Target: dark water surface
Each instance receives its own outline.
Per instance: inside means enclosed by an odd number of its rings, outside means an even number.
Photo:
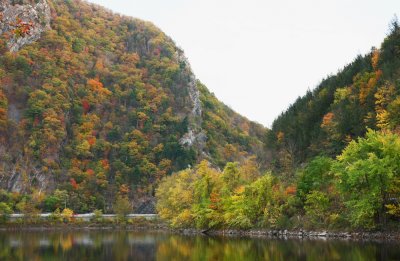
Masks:
[[[313,260],[317,261],[328,260],[400,260],[400,242],[394,242],[362,242],[327,240],[291,240],[256,238],[232,238],[197,236],[187,236],[162,233],[129,232],[121,231],[86,231],[24,232],[0,232],[0,260],[95,260],[143,260],[147,261],[156,260],[224,260],[230,261],[239,260],[272,260],[276,261],[299,260]]]

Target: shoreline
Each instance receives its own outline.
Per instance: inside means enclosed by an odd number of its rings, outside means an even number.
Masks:
[[[91,223],[41,224],[4,224],[0,225],[0,232],[13,232],[24,231],[33,232],[70,231],[124,231],[158,233],[168,233],[189,236],[199,236],[235,237],[241,237],[273,239],[279,239],[286,240],[290,239],[309,240],[340,240],[363,241],[400,241],[400,231],[339,231],[317,230],[286,230],[254,229],[245,230],[237,229],[219,229],[206,231],[198,229],[174,229],[163,223],[159,222],[155,223],[149,222],[150,223],[130,224],[113,224]]]
[[[269,238],[290,239],[317,239],[330,240],[341,239],[339,240],[373,241],[377,240],[382,241],[396,241],[400,240],[400,232],[386,231],[376,231],[372,232],[368,231],[339,231],[317,230],[280,230],[260,229],[240,230],[232,229],[234,230],[229,229],[227,230],[217,230],[206,232],[211,235],[228,236],[238,236],[261,237]]]

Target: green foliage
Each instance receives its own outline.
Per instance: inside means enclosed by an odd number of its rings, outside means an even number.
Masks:
[[[103,220],[103,214],[102,210],[97,210],[97,209],[93,211],[93,213],[94,215],[92,220],[96,222],[103,222],[104,218]]]
[[[0,155],[1,176],[10,179],[15,168],[26,173],[20,189],[28,195],[43,188],[43,184],[57,184],[57,188],[65,192],[68,196],[49,192],[40,206],[45,211],[68,208],[78,213],[102,209],[108,212],[120,187],[124,184],[133,190],[127,195],[130,199],[144,197],[153,193],[154,188],[164,176],[196,164],[208,153],[217,155],[211,159],[222,166],[229,161],[240,160],[244,155],[257,151],[262,155],[262,139],[265,129],[261,126],[251,122],[235,113],[220,102],[199,82],[195,83],[199,88],[203,115],[192,116],[193,104],[189,90],[193,76],[188,63],[183,58],[183,53],[170,38],[151,23],[114,14],[83,1],[51,1],[52,11],[52,26],[35,43],[26,45],[16,53],[11,53],[2,47],[0,52],[0,150],[8,153]],[[200,132],[202,127],[207,137],[192,146],[182,145],[181,139],[191,130]],[[46,179],[44,183],[35,178],[37,172]],[[2,35],[0,42],[7,41]],[[213,105],[204,109],[207,104]]]
[[[287,195],[282,192],[282,188],[271,174],[249,178],[248,170],[257,170],[256,164],[252,159],[241,164],[235,163],[228,163],[222,173],[211,167],[207,161],[203,161],[192,170],[188,169],[164,178],[157,190],[157,210],[161,217],[166,220],[174,227],[186,227],[195,226],[199,228],[219,228],[223,227],[246,228],[257,226],[277,227]]]
[[[305,201],[307,196],[311,191],[316,190],[326,190],[332,184],[333,176],[331,172],[331,168],[333,161],[332,159],[325,157],[317,157],[310,161],[304,169],[299,172],[298,184],[297,189],[297,193],[298,197]]]
[[[305,206],[304,208],[306,212],[306,215],[311,219],[314,224],[323,224],[328,216],[327,213],[330,204],[328,196],[324,193],[320,191],[311,191],[306,197]]]
[[[8,219],[10,214],[12,214],[12,210],[10,206],[6,203],[2,202],[0,202],[0,223],[5,223]]]
[[[391,198],[397,198],[399,194],[392,194],[392,184],[396,184],[396,180],[400,178],[400,140],[398,135],[389,133],[380,133],[375,131],[369,130],[365,138],[360,138],[356,141],[351,142],[339,157],[333,168],[338,181],[337,182],[338,186],[344,197],[345,203],[349,212],[349,220],[354,227],[361,227],[374,228],[379,224],[385,226],[387,212],[385,205],[390,203]]]
[[[272,129],[267,135],[267,145],[273,149],[274,166],[277,171],[293,175],[298,167],[318,155],[325,155],[332,158],[340,153],[352,140],[365,135],[367,128],[395,131],[400,126],[399,95],[400,57],[399,53],[400,41],[400,30],[396,19],[392,24],[391,31],[382,44],[380,49],[372,48],[371,52],[364,56],[358,56],[353,62],[346,66],[338,73],[330,76],[323,80],[318,87],[299,98],[273,122]]]
[[[57,223],[62,222],[63,220],[60,209],[58,208],[53,212],[52,212],[49,218],[49,220]]]
[[[48,196],[44,201],[44,206],[43,210],[46,212],[52,212],[59,208],[60,208],[60,204],[61,202],[59,198],[54,196]]]
[[[303,227],[308,228],[346,228],[350,226],[363,229],[384,228],[390,220],[396,221],[400,215],[398,200],[400,196],[400,137],[396,134],[369,130],[364,138],[351,142],[335,160],[325,157],[316,157],[301,170],[295,183],[290,183],[281,176],[277,177],[270,173],[263,175],[249,175],[249,171],[258,172],[256,163],[251,159],[242,163],[227,163],[222,172],[212,168],[208,162],[203,161],[193,169],[188,169],[164,178],[157,190],[157,210],[162,219],[166,220],[174,227],[225,228],[234,228],[247,229],[256,227],[281,228]]]
[[[130,201],[129,200],[126,196],[118,196],[115,202],[113,207],[114,211],[117,215],[120,220],[124,220],[126,219],[126,215],[130,214],[132,210],[132,206]]]

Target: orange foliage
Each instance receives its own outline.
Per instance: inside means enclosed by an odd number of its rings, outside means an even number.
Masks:
[[[379,62],[380,54],[379,50],[375,49],[372,54],[371,62],[374,69],[375,70],[377,70],[378,62]]]
[[[91,137],[87,139],[89,143],[91,146],[95,144],[96,142],[96,138],[95,137]]]
[[[218,193],[214,192],[213,191],[210,195],[210,203],[209,208],[215,210],[219,209],[218,208],[218,205],[220,201],[221,201],[220,196]]]
[[[297,190],[296,186],[292,185],[290,186],[285,189],[285,194],[288,195],[295,195]]]
[[[334,113],[330,112],[326,114],[325,114],[323,118],[323,120],[321,126],[322,128],[326,127],[330,127],[332,124],[333,120],[335,116]]]
[[[103,84],[97,79],[89,79],[87,83],[89,87],[91,90],[96,92],[100,94],[106,95],[110,95],[111,93],[108,89],[104,88]]]
[[[130,189],[129,189],[128,185],[124,184],[122,184],[119,189],[120,194],[121,194],[125,195],[129,193]]]
[[[104,170],[109,170],[110,166],[109,165],[109,161],[106,159],[102,159],[101,162],[101,164]]]
[[[0,108],[0,131],[1,129],[1,128],[5,127],[7,123],[7,113],[6,109],[2,108]]]
[[[22,37],[29,36],[33,27],[34,27],[33,22],[25,22],[23,21],[19,18],[18,17],[16,21],[17,22],[9,24],[15,28],[13,31],[12,29],[12,33],[18,37]]]

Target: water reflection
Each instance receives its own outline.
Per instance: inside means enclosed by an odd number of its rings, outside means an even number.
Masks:
[[[312,240],[289,240],[250,238],[228,238],[197,236],[186,236],[161,233],[151,233],[103,231],[72,231],[70,232],[0,232],[0,260],[147,260],[246,260],[319,260],[400,260],[400,249],[398,243],[355,242]]]

